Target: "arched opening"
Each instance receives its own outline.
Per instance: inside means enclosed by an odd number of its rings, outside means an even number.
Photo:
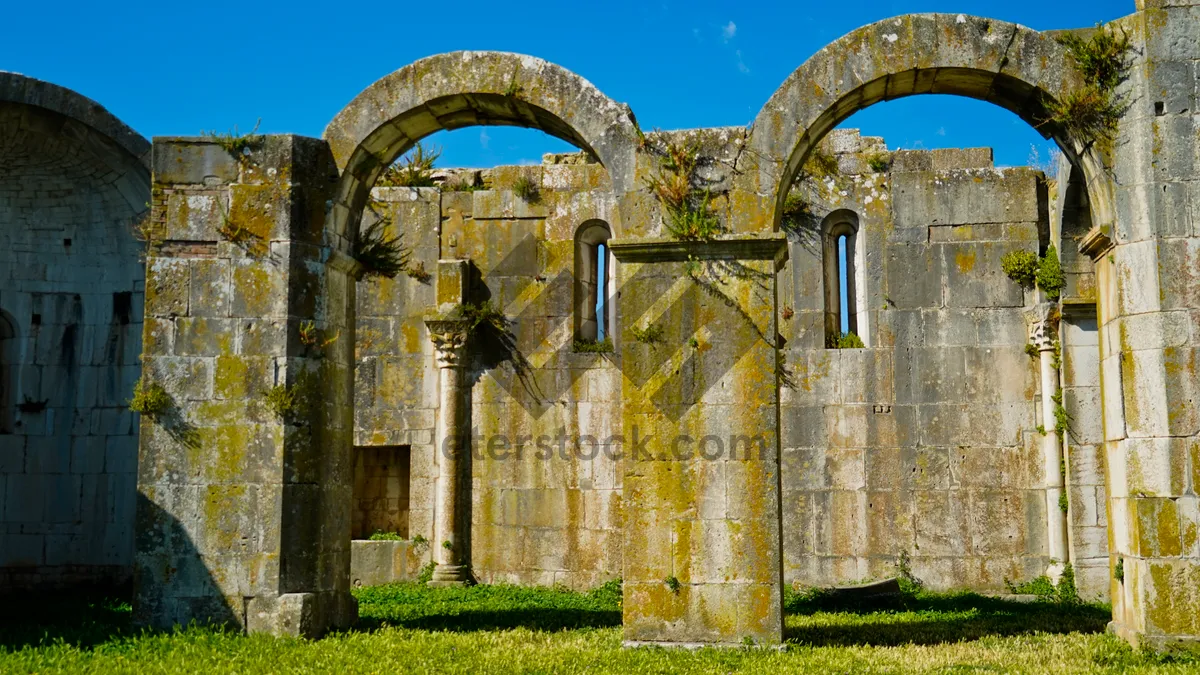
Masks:
[[[613,258],[607,244],[612,234],[607,224],[601,221],[588,221],[581,226],[575,236],[574,322],[575,326],[575,338],[580,341],[594,344],[601,343],[614,338],[615,312]]]
[[[1063,513],[1050,499],[1059,469],[1043,462],[1037,447],[1046,436],[1041,402],[1062,396],[1023,354],[1029,339],[1024,313],[1039,300],[1003,275],[1001,257],[1013,250],[1043,253],[1050,242],[1049,191],[1034,170],[996,171],[991,157],[956,156],[953,151],[880,153],[873,140],[833,129],[857,112],[882,101],[923,94],[951,94],[993,103],[1014,113],[1057,144],[1083,178],[1093,223],[1112,223],[1112,188],[1093,145],[1047,123],[1046,103],[1079,84],[1062,48],[1051,38],[1012,24],[958,15],[923,15],[894,18],[859,30],[826,47],[792,74],[756,119],[750,141],[760,180],[775,208],[775,222],[795,237],[792,251],[815,242],[810,236],[819,224],[822,245],[810,256],[817,264],[811,272],[793,265],[794,303],[784,308],[789,359],[835,383],[828,392],[809,380],[804,402],[781,405],[781,436],[797,438],[783,452],[827,468],[823,478],[784,475],[785,514],[806,529],[785,534],[785,568],[798,583],[820,585],[877,576],[885,556],[912,556],[913,569],[935,587],[1003,588],[1003,577],[1031,577],[1035,568],[1051,572],[1063,556],[1046,554]],[[881,350],[832,358],[815,352],[819,341],[863,325],[863,304]],[[813,163],[852,178],[821,194],[793,190],[797,180],[811,181]],[[801,291],[819,281],[825,290],[820,325]],[[864,229],[873,248],[864,265],[865,279],[855,270]],[[838,209],[855,208],[868,221],[839,226]],[[1002,194],[1014,194],[1020,209],[993,209]],[[1022,479],[1014,468],[1030,461],[1040,469]],[[1092,578],[1091,598],[1108,590],[1102,579]],[[955,569],[947,559],[960,555],[973,560]],[[883,478],[899,466],[901,482]],[[1019,523],[1033,511],[1040,515],[1026,527]]]
[[[326,236],[346,252],[371,224],[382,220],[390,233],[402,236],[411,253],[408,272],[393,279],[368,278],[349,284],[358,358],[354,413],[356,457],[377,444],[406,445],[410,450],[409,545],[420,539],[434,544],[419,553],[436,561],[435,582],[467,566],[478,580],[542,583],[553,559],[559,582],[582,587],[620,573],[619,562],[607,554],[581,559],[563,557],[566,549],[611,550],[603,541],[620,539],[619,523],[601,515],[594,529],[573,528],[568,509],[541,509],[527,520],[500,517],[517,497],[530,504],[562,503],[572,497],[568,484],[534,468],[537,449],[520,438],[555,434],[612,436],[620,418],[591,419],[577,410],[614,386],[615,365],[571,350],[583,322],[593,343],[613,333],[613,308],[604,291],[614,278],[607,242],[615,233],[617,197],[632,179],[634,128],[628,110],[608,100],[586,81],[549,63],[509,54],[459,53],[428,58],[381,80],[355,99],[329,126],[325,134],[341,171]],[[458,169],[443,161],[418,188],[380,179],[394,163],[408,162],[417,143],[440,146],[448,157],[463,156],[452,144],[493,142],[489,129],[496,125],[519,127],[565,141],[583,152],[563,153],[557,139],[540,162],[524,155],[516,165]],[[491,313],[492,322],[470,334],[465,351],[453,359],[425,319],[458,306]],[[575,455],[556,453],[549,461],[571,472],[615,475],[615,465],[603,455]],[[607,503],[616,492],[609,478],[588,491]],[[460,443],[461,462],[447,462],[446,442]],[[531,552],[524,559],[511,556],[516,541]]]

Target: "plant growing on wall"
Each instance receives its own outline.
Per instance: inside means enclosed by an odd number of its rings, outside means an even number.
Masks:
[[[1008,277],[1026,289],[1040,288],[1051,301],[1058,300],[1066,283],[1065,277],[1054,246],[1050,244],[1044,256],[1039,259],[1036,254],[1023,250],[1014,250],[1004,255],[1001,260],[1001,268]]]
[[[573,351],[580,353],[611,353],[615,350],[611,338],[606,337],[604,340],[596,341],[578,338],[573,341]]]
[[[282,421],[292,424],[304,424],[307,419],[311,417],[316,401],[316,386],[313,376],[306,371],[300,374],[293,385],[279,384],[266,391],[264,397],[267,407]]]
[[[502,92],[505,97],[514,98],[520,98],[524,91],[524,87],[518,83],[516,71],[513,76],[503,92]]]
[[[1037,269],[1036,278],[1037,286],[1042,289],[1050,300],[1057,300],[1066,284],[1065,277],[1054,246],[1050,244]]]
[[[152,417],[159,415],[167,411],[172,403],[171,397],[159,383],[147,382],[143,377],[134,384],[133,397],[128,401],[128,406],[131,411]]]
[[[526,175],[521,175],[515,182],[513,186],[513,191],[516,196],[527,203],[532,204],[537,204],[540,200],[540,188],[537,182]]]
[[[868,166],[871,170],[877,173],[885,173],[890,169],[892,158],[892,154],[887,152],[874,152],[866,155],[865,159]]]
[[[132,224],[131,228],[135,240],[142,244],[145,248],[141,256],[144,261],[146,251],[163,242],[165,226],[154,220],[151,202],[144,203],[145,210]]]
[[[1047,101],[1048,122],[1061,126],[1081,141],[1111,144],[1116,134],[1123,109],[1115,94],[1115,89],[1124,77],[1128,68],[1127,55],[1131,47],[1128,33],[1122,27],[1119,32],[1099,26],[1086,40],[1075,33],[1066,33],[1056,39],[1065,47],[1076,69],[1087,83],[1082,89],[1070,93],[1060,99]]]
[[[860,337],[853,331],[841,334],[836,337],[830,337],[829,341],[828,348],[845,349],[858,349],[865,348],[865,344]]]
[[[432,279],[432,275],[426,271],[423,261],[415,261],[417,262],[407,264],[405,268],[405,272],[407,276],[423,284],[429,284]]]
[[[264,138],[256,133],[261,123],[260,117],[249,134],[241,134],[235,124],[232,130],[226,132],[208,131],[201,131],[202,135],[216,143],[231,155],[240,160],[254,148],[259,146]]]
[[[781,216],[781,227],[784,232],[798,235],[811,228],[814,217],[810,203],[800,194],[793,190],[788,193],[785,199]]]
[[[803,171],[808,176],[820,180],[833,178],[839,175],[839,167],[837,157],[818,146],[813,147],[803,167]]]
[[[465,303],[459,306],[458,311],[459,316],[466,321],[470,332],[476,332],[482,329],[491,329],[503,333],[507,332],[509,327],[507,319],[491,300],[486,300],[481,303]]]
[[[663,341],[664,330],[661,326],[653,324],[649,324],[644,327],[632,326],[631,331],[635,340],[640,343],[650,345],[659,343]]]
[[[1039,576],[1029,581],[1017,584],[1007,579],[1003,580],[1009,593],[1019,595],[1036,595],[1039,602],[1051,602],[1063,604],[1076,604],[1080,602],[1077,589],[1072,565],[1068,562],[1064,567],[1060,580],[1056,585],[1046,574]]]
[[[392,235],[387,232],[388,219],[380,218],[361,231],[355,241],[353,256],[364,268],[364,275],[392,278],[407,269],[410,253],[403,245],[401,235]]]
[[[695,175],[698,159],[698,147],[668,143],[659,163],[659,172],[646,179],[647,186],[662,206],[666,216],[664,221],[670,233],[675,239],[687,241],[701,241],[710,239],[720,233],[720,222],[712,207],[712,196],[710,191],[695,187]]]
[[[421,142],[417,142],[414,147],[399,160],[391,165],[381,174],[376,183],[377,187],[432,187],[436,185],[433,175],[433,169],[442,152],[440,148],[436,146],[425,147]]]
[[[311,320],[301,321],[298,327],[300,341],[305,349],[306,355],[312,356],[323,357],[324,353],[324,348],[336,342],[340,337],[340,330],[331,337],[326,337],[327,333],[316,328],[315,321]]]
[[[403,541],[406,539],[398,533],[394,532],[387,532],[380,530],[376,530],[367,539],[371,541]]]
[[[1026,250],[1018,249],[1005,254],[1001,260],[1002,271],[1012,280],[1025,288],[1033,288],[1035,284],[1039,260],[1036,254]]]
[[[1055,431],[1060,437],[1065,433],[1069,431],[1069,425],[1071,417],[1063,404],[1063,392],[1060,388],[1057,393],[1051,396],[1054,403]]]

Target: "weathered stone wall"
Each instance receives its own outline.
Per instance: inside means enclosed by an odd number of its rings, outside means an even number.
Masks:
[[[143,270],[132,227],[150,200],[149,173],[141,158],[78,119],[39,106],[0,101],[0,324],[0,463],[0,590],[42,588],[85,582],[120,583],[129,580],[132,559],[137,449],[137,417],[126,407],[140,370]],[[0,90],[11,100],[15,91],[69,105],[73,99],[54,94],[55,86],[0,72]]]
[[[987,149],[896,153],[887,172],[875,173],[867,164],[884,146],[851,131],[834,133],[827,144],[840,173],[804,182],[807,226],[791,233],[790,260],[781,272],[781,325],[793,387],[782,392],[785,577],[788,582],[825,585],[893,574],[901,552],[910,555],[914,572],[933,586],[1004,590],[1004,579],[1020,581],[1046,572],[1046,520],[1039,441],[1037,362],[1025,353],[1029,330],[1022,310],[1034,300],[1001,273],[1000,256],[1016,247],[1037,252],[1049,238],[1047,184],[1031,169],[994,169]],[[472,564],[480,579],[585,586],[621,574],[621,545],[612,538],[622,525],[620,465],[600,450],[594,459],[559,454],[555,439],[620,434],[617,356],[571,353],[572,232],[601,211],[564,205],[595,203],[602,167],[551,165],[499,168],[489,174],[486,190],[441,193],[437,188],[376,188],[372,207],[412,248],[414,261],[467,257],[479,268],[474,297],[491,299],[512,320],[519,352],[530,369],[519,377],[513,361],[480,345],[472,376],[473,489]],[[359,307],[356,445],[411,445],[410,535],[433,539],[431,509],[438,462],[432,441],[437,399],[432,350],[421,319],[435,307],[433,281],[416,275],[359,282]],[[825,214],[848,208],[860,218],[861,324],[867,350],[825,349],[822,251],[816,230]],[[1086,338],[1066,350],[1067,404],[1077,418],[1072,445],[1073,543],[1092,564],[1105,553],[1094,546],[1103,526],[1103,477],[1081,444],[1100,427],[1074,402],[1098,391],[1098,374],[1088,375]],[[542,184],[542,203],[528,204],[507,190],[523,174]],[[499,444],[544,434],[556,448],[543,460],[531,441],[520,454]],[[1106,583],[1085,569],[1080,582],[1085,594],[1104,595]]]
[[[1197,69],[1200,65],[1200,5],[1193,0],[1174,2],[1139,2],[1139,12],[1120,23],[1133,37],[1135,55],[1128,78],[1117,90],[1129,106],[1120,124],[1120,139],[1112,147],[1113,180],[1116,185],[1116,221],[1095,223],[1107,244],[1087,247],[1095,262],[1108,492],[1109,551],[1112,557],[1113,629],[1131,641],[1158,647],[1200,639],[1200,408],[1200,218],[1200,158]],[[1099,236],[1082,243],[1095,244]]]
[[[375,188],[368,219],[384,216],[388,233],[402,233],[414,261],[431,275],[438,259],[470,259],[474,268],[469,294],[472,303],[490,302],[510,320],[511,346],[491,335],[476,340],[467,379],[470,389],[471,477],[471,545],[473,573],[482,581],[570,585],[585,588],[621,575],[621,470],[613,448],[600,445],[620,430],[618,355],[573,352],[572,300],[576,232],[585,222],[603,221],[615,230],[614,207],[604,167],[594,163],[548,164],[532,167],[500,167],[488,173],[483,189],[455,192],[429,188]],[[435,310],[433,279],[415,272],[392,279],[369,278],[359,281],[355,444],[361,446],[408,444],[411,448],[409,536],[434,541],[432,500],[439,461],[433,439],[438,393],[432,346],[422,319]],[[512,187],[523,176],[538,186],[539,198],[530,202],[516,196]]]
[[[934,588],[1004,589],[1004,580],[1024,580],[1046,571],[1046,518],[1037,428],[1038,366],[1024,351],[1029,337],[1022,309],[1033,300],[1001,272],[1001,256],[1017,248],[1037,252],[1048,236],[1046,188],[1035,170],[992,168],[990,151],[896,152],[887,171],[872,170],[867,159],[881,160],[877,139],[860,139],[855,130],[832,132],[822,151],[838,160],[843,176],[815,176],[802,182],[797,191],[808,207],[791,236],[791,258],[781,280],[782,313],[795,315],[781,323],[794,385],[782,393],[785,570],[789,581],[817,585],[894,575],[901,554],[909,555],[913,573]],[[859,296],[866,316],[865,349],[828,349],[825,342],[821,220],[829,213],[844,208],[858,215]]]
[[[354,600],[349,596],[353,346],[351,341],[355,263],[344,253],[320,249],[325,205],[331,194],[332,163],[323,143],[293,136],[260,137],[238,156],[207,138],[159,138],[154,147],[154,241],[148,252],[143,362],[147,384],[162,387],[171,400],[166,408],[141,420],[138,475],[135,614],[139,623],[166,627],[194,619],[235,625],[254,631],[315,636],[331,626],[347,626],[355,617]]]

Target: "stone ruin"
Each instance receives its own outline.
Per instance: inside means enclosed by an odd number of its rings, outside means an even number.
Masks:
[[[209,620],[259,632],[314,636],[356,620],[351,585],[414,578],[430,562],[434,585],[478,581],[587,587],[621,577],[628,644],[781,643],[783,585],[823,585],[892,575],[900,564],[931,587],[1003,591],[1007,582],[1073,571],[1081,595],[1113,602],[1112,630],[1133,643],[1161,647],[1200,640],[1200,100],[1200,4],[1146,3],[1109,27],[1132,37],[1116,137],[1104,143],[1051,112],[1089,86],[1059,36],[966,15],[908,15],[866,26],[828,45],[790,75],[749,127],[642,133],[631,111],[573,73],[530,56],[464,51],[422,59],[372,84],[334,118],[321,139],[276,134],[235,143],[208,137],[141,138],[95,103],[65,88],[0,72],[0,205],[6,282],[0,290],[0,590],[134,581],[136,620],[150,627]],[[835,126],[878,101],[927,93],[957,94],[996,103],[1032,124],[1064,152],[1052,177],[1035,168],[994,168],[989,149],[887,152],[883,141]],[[419,140],[440,130],[492,123],[536,128],[578,146],[582,154],[551,156],[541,165],[439,174],[443,187],[375,187],[380,174]],[[652,187],[680,147],[697,160],[685,177],[700,233],[686,231]],[[401,235],[408,262],[394,279],[367,273],[360,234],[372,228]],[[1058,293],[1011,282],[1003,261],[1015,251],[1052,255],[1062,263]],[[136,388],[162,396],[140,416],[128,408]]]

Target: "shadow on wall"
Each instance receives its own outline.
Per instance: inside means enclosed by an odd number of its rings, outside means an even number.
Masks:
[[[133,614],[136,626],[164,629],[192,621],[243,630],[241,614],[228,604],[191,538],[180,521],[139,492],[137,502],[135,538]],[[167,589],[183,591],[168,595]]]
[[[208,623],[240,629],[234,610],[224,603],[211,600],[222,597],[180,522],[138,493],[138,536],[155,541],[159,555],[139,557],[135,562],[135,575],[156,575],[162,578],[177,578],[181,575],[191,575],[188,586],[196,598],[167,598],[145,594],[135,598],[132,584],[125,584],[117,590],[107,583],[75,588],[69,591],[27,593],[6,596],[2,608],[19,607],[20,612],[0,611],[0,650],[16,650],[61,642],[82,649],[88,649],[141,634],[144,629],[173,630],[178,616],[201,616],[201,606]],[[131,611],[130,598],[139,612]]]

